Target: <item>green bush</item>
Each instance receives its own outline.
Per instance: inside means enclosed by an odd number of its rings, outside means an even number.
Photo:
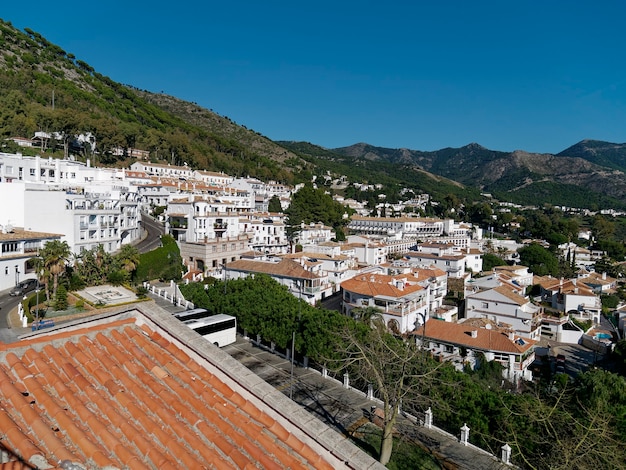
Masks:
[[[55,298],[54,303],[54,309],[58,311],[62,310],[66,310],[68,307],[68,297],[67,290],[64,285],[59,285]]]

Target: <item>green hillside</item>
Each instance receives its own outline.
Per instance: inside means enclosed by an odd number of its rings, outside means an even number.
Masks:
[[[234,124],[227,118],[173,98],[162,96],[158,100],[151,94],[118,83],[98,73],[90,66],[31,30],[19,31],[9,23],[0,20],[0,134],[3,138],[14,137],[32,137],[36,131],[61,133],[68,136],[89,131],[96,137],[96,148],[84,148],[79,157],[96,159],[100,165],[124,165],[129,163],[128,157],[114,155],[113,149],[137,148],[150,151],[151,160],[180,164],[186,163],[191,167],[225,172],[237,176],[254,176],[288,183],[293,181],[292,172],[275,158],[279,154],[284,161],[288,156],[297,164],[297,159],[265,138]],[[52,139],[46,148],[37,149],[39,153],[62,156],[68,143]],[[18,149],[6,143],[3,148],[12,152]],[[178,104],[169,108],[162,106],[163,101]]]

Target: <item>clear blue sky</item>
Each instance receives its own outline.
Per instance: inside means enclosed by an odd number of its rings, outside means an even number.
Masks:
[[[0,17],[19,28],[31,28],[113,80],[155,92],[161,91],[209,108],[274,140],[308,141],[331,149],[364,141],[377,146],[423,150],[458,147],[474,142],[491,149],[557,153],[585,138],[626,143],[626,1],[366,1],[195,1],[163,2],[157,1],[55,2],[35,0],[26,2],[3,2]]]

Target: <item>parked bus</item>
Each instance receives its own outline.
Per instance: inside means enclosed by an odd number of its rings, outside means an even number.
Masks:
[[[174,313],[174,317],[181,321],[185,321],[189,320],[205,318],[211,315],[207,309],[201,308],[192,309],[180,312]]]
[[[186,320],[184,323],[206,339],[219,347],[234,343],[236,340],[236,318],[232,316],[224,314],[218,314],[203,318]]]

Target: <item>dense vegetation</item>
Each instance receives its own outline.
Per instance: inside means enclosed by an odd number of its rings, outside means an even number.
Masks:
[[[337,240],[345,240],[344,228],[348,221],[343,215],[349,215],[352,211],[337,202],[321,188],[313,188],[311,184],[307,184],[293,195],[288,209],[284,212],[287,216],[287,234],[291,237],[300,230],[301,224],[307,225],[311,223],[316,223],[320,222],[326,225],[332,226],[335,231]]]

